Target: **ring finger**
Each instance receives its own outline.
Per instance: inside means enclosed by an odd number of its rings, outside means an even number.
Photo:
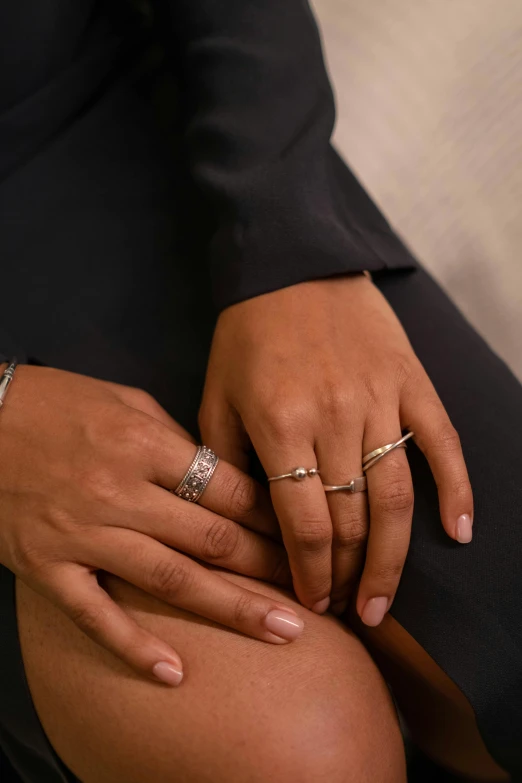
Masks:
[[[405,448],[396,448],[381,459],[367,471],[370,524],[365,564],[357,596],[357,611],[364,623],[373,626],[379,625],[391,605],[396,592],[409,546],[413,508],[413,485]],[[367,453],[386,444],[397,441],[402,434],[397,411],[389,411],[373,421],[368,420],[363,443],[363,453]]]

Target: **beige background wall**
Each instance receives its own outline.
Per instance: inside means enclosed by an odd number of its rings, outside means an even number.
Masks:
[[[448,290],[468,317],[522,380],[522,0],[314,0],[339,105],[335,143],[414,252]]]

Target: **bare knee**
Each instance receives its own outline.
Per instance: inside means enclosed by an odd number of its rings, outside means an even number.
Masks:
[[[252,760],[259,776],[256,781],[316,783],[406,783],[404,751],[401,735],[393,716],[383,709],[380,700],[371,698],[365,703],[361,701],[357,689],[341,685],[336,691],[330,687],[325,688],[320,699],[310,698],[305,705],[296,703],[284,714],[279,713],[273,722],[268,743],[266,737],[251,737],[251,749],[262,739],[263,757]]]
[[[404,748],[396,714],[385,686],[363,649],[351,648],[350,658],[343,656],[342,644],[337,649],[335,634],[325,636],[322,642],[312,647],[293,670],[291,680],[283,691],[288,702],[286,709],[278,710],[274,715],[270,742],[263,759],[260,781],[269,780],[275,783],[286,783],[291,780],[301,783],[406,783]],[[262,738],[252,737],[252,744]]]
[[[186,677],[181,688],[171,689],[135,677],[107,653],[99,649],[42,598],[25,589],[21,591],[21,631],[26,667],[35,703],[49,738],[65,762],[84,783],[146,783],[152,781],[185,783],[228,783],[233,780],[255,783],[310,783],[356,781],[360,783],[403,783],[405,779],[403,747],[395,712],[382,678],[359,641],[332,619],[318,617],[304,610],[306,629],[302,639],[283,647],[262,644],[171,609],[116,579],[110,587],[114,597],[145,627],[173,644],[186,662]]]
[[[236,639],[234,645],[228,633],[220,629],[221,639],[214,651],[222,683],[212,696],[207,688],[207,708],[215,717],[217,725],[227,724],[227,732],[205,732],[224,742],[224,756],[214,748],[206,757],[213,768],[212,783],[246,780],[258,783],[287,783],[292,780],[298,783],[406,783],[404,747],[396,711],[383,678],[359,639],[331,617],[320,617],[299,607],[305,619],[305,633],[298,642],[281,649],[246,639]],[[251,581],[234,575],[233,580],[251,587]],[[263,592],[279,592],[270,587],[257,584],[256,588]],[[179,770],[179,758],[172,759],[172,776],[175,769]],[[167,723],[173,721],[169,710],[164,718]],[[200,777],[188,775],[187,781],[199,781]],[[222,692],[227,693],[228,704],[223,702]]]

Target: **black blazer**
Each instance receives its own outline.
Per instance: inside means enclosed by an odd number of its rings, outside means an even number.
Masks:
[[[367,270],[412,267],[417,264],[329,143],[334,121],[334,101],[323,59],[318,29],[306,0],[150,0],[149,14],[135,11],[133,0],[38,0],[20,0],[0,4],[0,50],[2,57],[0,89],[0,180],[33,156],[94,99],[112,73],[123,66],[133,51],[159,32],[176,66],[181,89],[184,138],[194,181],[208,199],[215,227],[207,254],[216,305],[219,309],[253,296],[310,279]],[[0,330],[0,350],[5,354],[24,352],[6,323]]]

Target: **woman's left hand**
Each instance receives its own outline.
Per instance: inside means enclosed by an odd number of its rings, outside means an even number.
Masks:
[[[220,315],[216,327],[200,415],[203,442],[228,461],[245,469],[251,443],[269,477],[287,473],[297,466],[320,468],[320,476],[270,482],[271,494],[290,561],[296,594],[304,605],[319,612],[325,611],[330,599],[333,612],[342,612],[362,570],[356,608],[364,623],[378,625],[393,601],[408,550],[413,506],[413,486],[405,449],[394,449],[368,471],[368,493],[325,492],[322,484],[345,484],[362,474],[362,455],[399,439],[404,428],[414,430],[415,441],[427,457],[438,488],[442,523],[449,536],[466,544],[471,538],[473,498],[459,437],[393,310],[373,283],[363,275],[302,283],[232,305]]]

